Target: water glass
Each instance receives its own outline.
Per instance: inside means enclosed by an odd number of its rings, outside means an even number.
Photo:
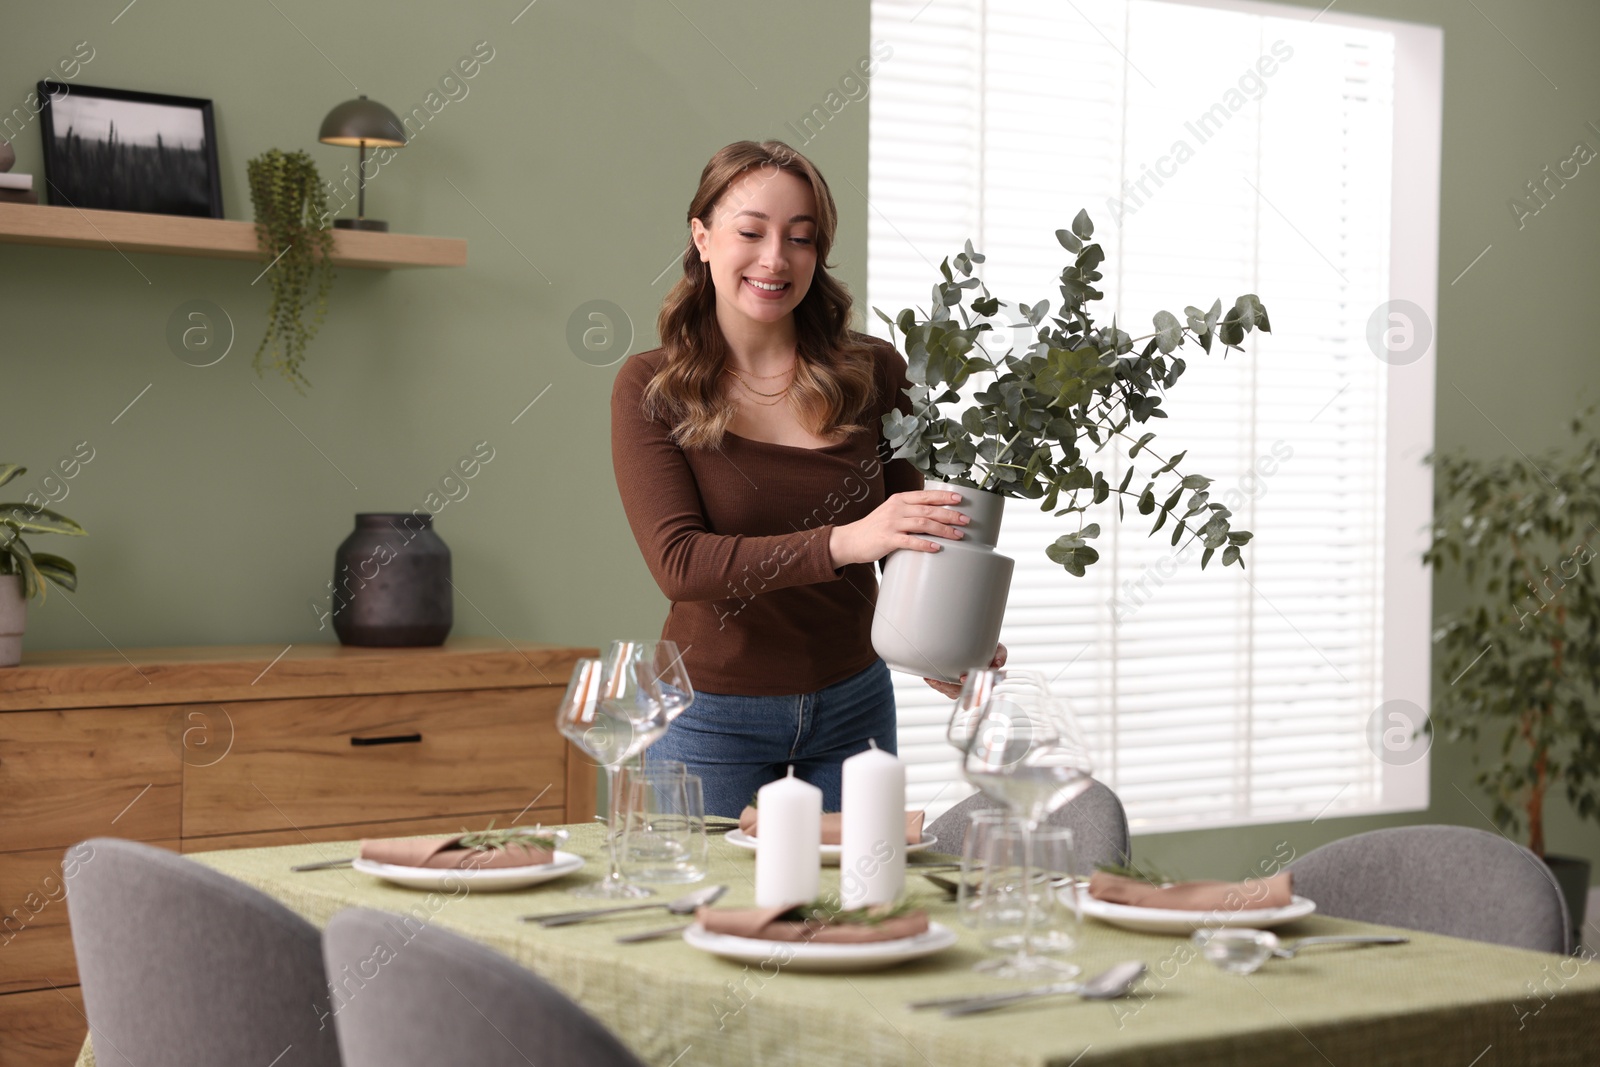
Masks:
[[[984,868],[984,858],[990,837],[1000,828],[1011,828],[1014,833],[1019,824],[1015,816],[1005,809],[992,809],[975,812],[968,823],[963,838],[961,867],[957,896],[957,912],[959,921],[969,928],[977,928],[983,895],[981,891]]]
[[[1009,978],[1018,958],[1035,960],[1039,954],[1057,955],[1071,951],[1078,944],[1081,919],[1072,877],[1075,866],[1072,830],[1048,825],[1031,830],[1015,824],[997,826],[988,833],[985,845],[977,925],[987,947],[1017,955],[983,962],[976,969]],[[1066,979],[1079,972],[1078,966],[1051,960],[1048,970]]]
[[[702,781],[678,761],[656,760],[643,766],[625,767],[620,791],[622,839],[619,858],[625,877],[644,882],[687,884],[705,879],[708,867],[709,847],[706,833]]]

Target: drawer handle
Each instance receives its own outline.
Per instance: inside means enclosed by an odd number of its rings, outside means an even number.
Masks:
[[[368,746],[397,744],[418,743],[422,742],[422,736],[419,732],[409,734],[374,737],[351,737],[351,746]]]

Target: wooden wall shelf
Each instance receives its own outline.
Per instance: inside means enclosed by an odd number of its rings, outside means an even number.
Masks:
[[[0,243],[23,244],[260,261],[254,222],[40,205],[0,203]],[[335,229],[334,266],[371,269],[465,266],[467,259],[467,240],[396,233]]]

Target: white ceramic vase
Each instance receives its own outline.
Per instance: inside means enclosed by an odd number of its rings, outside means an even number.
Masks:
[[[19,665],[21,657],[21,645],[27,617],[27,603],[23,596],[22,579],[20,575],[0,575],[0,668]]]
[[[887,557],[876,604],[872,634],[873,647],[893,670],[955,683],[963,672],[989,665],[998,643],[1015,561],[995,551],[1006,498],[997,494],[929,480],[925,489],[959,492],[963,502],[950,507],[969,516],[962,540],[930,538],[942,546],[938,553],[898,549]]]

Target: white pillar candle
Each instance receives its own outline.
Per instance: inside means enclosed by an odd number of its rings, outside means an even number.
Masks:
[[[821,789],[794,777],[792,765],[787,776],[761,787],[757,795],[758,821],[755,885],[756,905],[761,908],[807,904],[816,899],[819,891],[822,797]]]
[[[895,901],[903,891],[905,872],[905,767],[895,756],[875,746],[842,762],[842,810],[840,898],[844,908],[856,908]]]

